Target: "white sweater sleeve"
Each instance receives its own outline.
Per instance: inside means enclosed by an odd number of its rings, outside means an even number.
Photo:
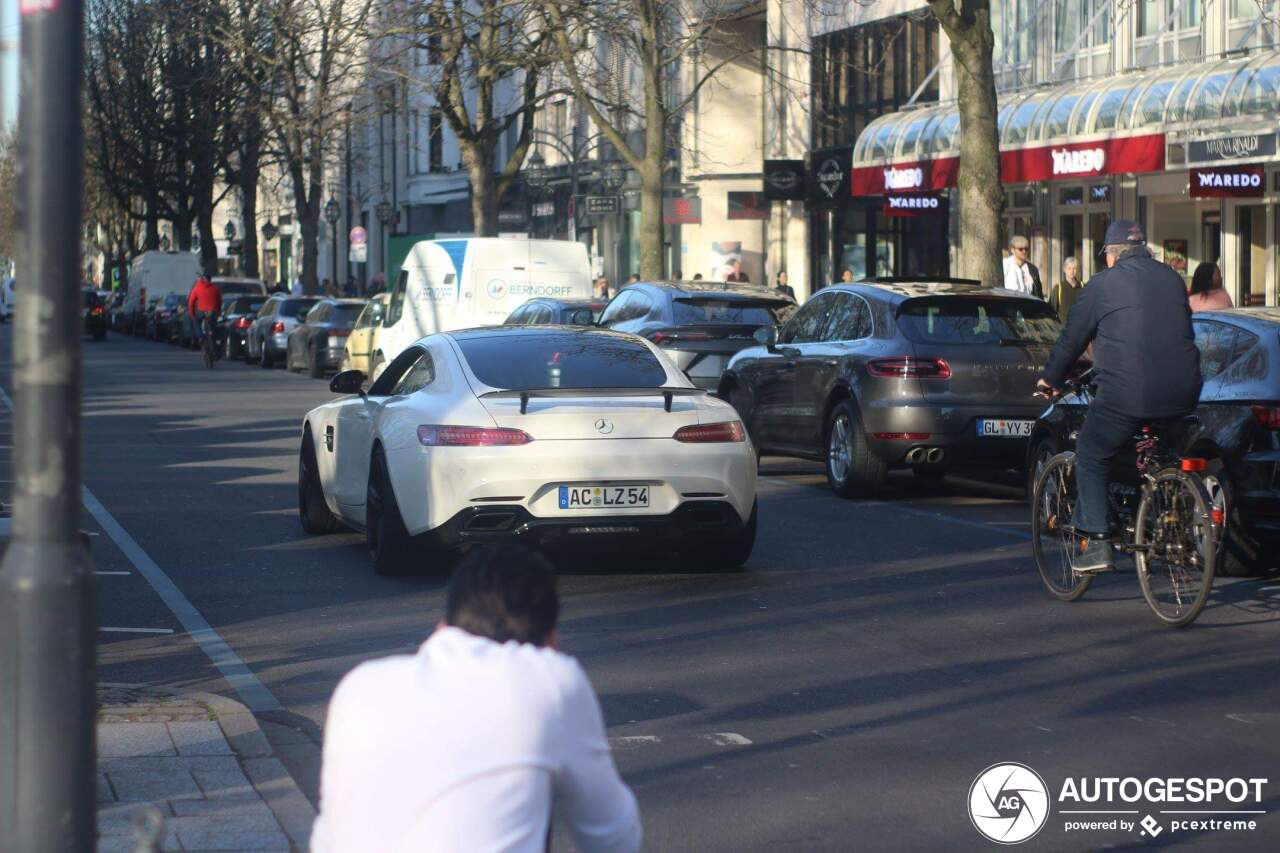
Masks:
[[[612,759],[600,708],[594,692],[585,674],[575,661],[572,665],[573,675],[565,686],[562,737],[564,751],[555,786],[556,808],[571,827],[583,853],[634,853],[640,849],[642,838],[640,815],[635,797],[619,775]]]

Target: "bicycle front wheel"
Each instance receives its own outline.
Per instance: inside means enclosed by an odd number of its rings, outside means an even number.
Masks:
[[[1142,494],[1135,520],[1135,558],[1139,580],[1144,598],[1158,620],[1171,627],[1183,627],[1195,620],[1203,608],[1211,591],[1216,546],[1208,495],[1202,483],[1194,477],[1177,469],[1168,469],[1158,473]]]
[[[1085,593],[1092,581],[1092,575],[1076,573],[1072,567],[1072,553],[1078,542],[1071,520],[1076,500],[1076,482],[1073,453],[1065,452],[1056,455],[1047,462],[1036,477],[1032,500],[1032,516],[1031,523],[1033,551],[1038,570],[1048,592],[1059,600],[1074,601]]]

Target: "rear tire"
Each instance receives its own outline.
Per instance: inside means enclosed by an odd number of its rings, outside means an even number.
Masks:
[[[1175,468],[1158,472],[1153,487],[1144,490],[1135,518],[1135,546],[1135,560],[1143,596],[1152,612],[1161,623],[1171,627],[1184,627],[1195,620],[1203,608],[1211,591],[1215,565],[1215,537],[1210,518],[1209,498],[1200,480]]]
[[[1058,452],[1056,444],[1051,438],[1046,437],[1039,440],[1029,458],[1029,464],[1026,474],[1025,492],[1027,500],[1031,501],[1034,494],[1036,483],[1040,473],[1048,463]]]
[[[309,429],[304,436],[299,456],[298,487],[300,523],[305,531],[312,534],[326,534],[334,532],[339,529],[340,523],[338,519],[329,509],[325,501],[318,471],[314,442]]]
[[[835,494],[842,498],[872,497],[884,483],[887,465],[870,451],[860,419],[851,400],[843,400],[834,407],[828,417],[825,432],[827,449],[825,470],[829,484]]]
[[[265,341],[263,341],[260,347],[259,360],[259,366],[264,369],[271,368],[273,365],[272,361],[268,355]]]
[[[733,571],[741,569],[750,557],[754,547],[757,532],[758,500],[753,505],[749,518],[745,525],[728,539],[720,539],[708,544],[701,544],[685,549],[682,554],[682,562],[688,563],[690,568],[703,568],[713,571]]]
[[[413,570],[411,539],[403,523],[389,478],[384,454],[381,448],[377,448],[372,455],[366,501],[366,532],[367,546],[376,574],[387,576],[398,576],[410,574]]]

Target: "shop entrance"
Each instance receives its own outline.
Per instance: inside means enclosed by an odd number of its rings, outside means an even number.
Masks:
[[[1243,205],[1236,208],[1238,241],[1237,270],[1240,303],[1245,306],[1258,306],[1266,304],[1267,288],[1267,250],[1266,205]]]
[[[1079,261],[1081,278],[1086,279],[1105,268],[1105,260],[1099,256],[1106,230],[1111,220],[1111,184],[1106,184],[1064,186],[1057,188],[1055,201],[1056,223],[1053,257],[1054,269],[1041,272],[1046,281],[1060,279],[1065,258],[1074,257]]]

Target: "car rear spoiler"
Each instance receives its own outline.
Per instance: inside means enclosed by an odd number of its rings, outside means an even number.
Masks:
[[[661,395],[664,399],[664,407],[667,412],[671,411],[674,397],[700,396],[707,393],[704,389],[696,388],[669,387],[649,388],[621,387],[619,388],[551,388],[524,390],[501,390],[488,392],[480,395],[482,399],[520,399],[520,412],[525,415],[530,398],[593,397],[648,397]]]

